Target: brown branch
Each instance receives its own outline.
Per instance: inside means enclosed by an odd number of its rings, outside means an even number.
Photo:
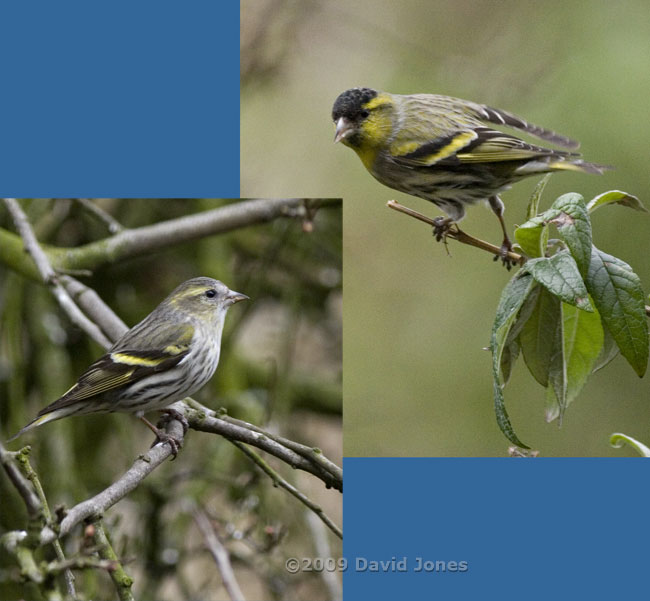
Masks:
[[[456,240],[461,243],[469,245],[486,251],[494,255],[499,258],[503,258],[501,248],[467,234],[455,226],[455,228],[449,230],[444,237]],[[394,210],[407,215],[425,223],[431,226],[435,226],[435,221],[432,219],[393,200],[387,202],[388,207]],[[524,264],[526,260],[522,255],[508,251],[506,257],[513,263]]]
[[[276,485],[286,490],[301,502],[308,508],[337,536],[342,539],[343,534],[340,528],[325,513],[322,508],[288,482],[256,453],[238,441],[230,441],[237,447],[270,477]]]
[[[280,438],[283,442],[275,441],[275,436],[250,424],[222,416],[190,398],[172,406],[184,414],[191,428],[195,430],[218,434],[231,441],[242,442],[260,449],[278,458],[294,468],[309,472],[323,481],[328,488],[332,487],[342,492],[343,486],[342,470],[322,455],[304,445],[294,444],[303,449],[308,449],[311,454],[305,452],[303,456],[288,446],[290,442]]]
[[[171,456],[172,450],[168,443],[160,444],[154,446],[144,455],[140,456],[129,470],[113,484],[97,495],[78,504],[69,510],[56,530],[46,527],[40,532],[40,544],[44,545],[70,532],[72,528],[87,518],[101,516],[105,510],[111,507],[133,490],[155,469]],[[182,424],[171,418],[166,427],[167,432],[176,439],[182,441],[184,437]]]
[[[5,198],[5,203],[24,244],[25,249],[31,256],[43,281],[49,288],[62,308],[74,323],[89,334],[95,341],[105,347],[110,345],[108,340],[95,324],[91,321],[81,312],[67,292],[60,283],[55,272],[50,263],[46,253],[42,250],[25,214],[15,199]]]
[[[224,415],[222,419],[234,425],[241,426],[263,435],[293,451],[304,458],[308,461],[318,466],[324,471],[329,474],[338,482],[340,482],[342,491],[343,472],[341,468],[322,454],[321,450],[317,448],[305,445],[266,431],[253,424]]]
[[[193,517],[203,537],[207,547],[214,559],[221,576],[225,588],[232,601],[246,601],[237,581],[231,564],[229,554],[227,550],[220,540],[209,518],[204,511],[196,507],[193,512]]]
[[[457,228],[449,231],[446,235],[446,237],[454,239],[462,243],[476,247],[491,253],[500,258],[501,256],[501,248],[481,240],[473,237],[460,230]],[[387,202],[387,206],[392,209],[412,217],[433,227],[436,224],[434,220],[393,200]],[[526,261],[525,257],[516,253],[508,252],[507,258],[516,263],[523,265]],[[645,305],[645,310],[646,316],[650,318],[650,305]]]

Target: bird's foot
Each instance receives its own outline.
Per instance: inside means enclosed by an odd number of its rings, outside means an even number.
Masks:
[[[177,410],[170,407],[165,409],[161,410],[163,414],[160,418],[158,422],[158,428],[164,428],[170,421],[175,420],[182,424],[184,436],[188,432],[189,428],[189,423],[183,413]]]
[[[179,451],[183,444],[183,441],[169,434],[160,428],[155,426],[144,417],[140,417],[140,420],[152,430],[156,436],[156,440],[152,444],[150,448],[152,448],[159,443],[165,444],[169,444],[174,460],[177,456]],[[169,422],[172,418],[168,418]]]
[[[513,266],[517,264],[517,262],[509,257],[509,254],[512,249],[512,244],[509,238],[504,238],[498,254],[495,255],[493,260],[496,261],[500,260],[509,272]]]
[[[446,218],[439,216],[434,219],[433,232],[435,239],[439,242],[443,240],[446,242],[446,238],[454,221],[450,218]]]
[[[165,444],[169,444],[173,457],[172,462],[177,456],[179,451],[182,447],[183,444],[182,439],[179,439],[169,434],[165,431],[159,429],[156,435],[157,437],[155,441],[152,444],[150,448],[152,448],[160,443]]]

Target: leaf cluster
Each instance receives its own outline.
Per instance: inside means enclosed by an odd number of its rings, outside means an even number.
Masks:
[[[537,214],[539,201],[546,179],[537,186],[528,210],[528,220],[515,231],[515,239],[528,259],[503,290],[494,321],[491,338],[495,410],[498,424],[505,436],[514,444],[528,449],[515,434],[505,407],[503,390],[520,354],[533,378],[546,389],[546,420],[561,420],[568,406],[577,396],[591,374],[606,365],[620,352],[638,376],[644,376],[648,361],[648,328],[645,310],[645,296],[639,278],[627,263],[597,248],[592,241],[591,213],[599,207],[616,204],[642,211],[647,211],[636,197],[619,191],[611,191],[598,196],[587,203],[579,193],[568,193],[559,197],[547,211]],[[556,227],[559,239],[549,239],[551,225]]]

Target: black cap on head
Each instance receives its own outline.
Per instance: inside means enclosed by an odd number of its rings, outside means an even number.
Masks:
[[[378,91],[368,88],[353,88],[341,93],[335,101],[332,111],[332,117],[335,122],[342,116],[354,121],[359,115],[362,106],[373,98],[377,96]]]

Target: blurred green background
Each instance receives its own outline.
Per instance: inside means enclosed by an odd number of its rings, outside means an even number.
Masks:
[[[201,275],[217,278],[252,299],[231,308],[226,319],[217,374],[194,397],[212,409],[226,408],[230,415],[310,446],[319,447],[332,460],[341,465],[341,208],[334,203],[315,212],[312,233],[304,231],[302,219],[284,218],[186,242],[105,265],[80,280],[95,291],[131,327],[146,316],[182,281]],[[304,506],[274,484],[234,446],[220,436],[190,431],[176,461],[164,464],[104,517],[118,555],[127,559],[126,571],[135,578],[134,595],[146,599],[227,599],[219,573],[191,519],[191,506],[201,505],[218,524],[246,598],[325,598],[324,584],[318,573],[287,574],[284,564],[286,556],[311,557],[318,554]],[[69,320],[47,288],[0,264],[0,437],[5,440],[64,392],[103,350]],[[32,460],[51,506],[73,505],[96,494],[117,479],[154,440],[152,433],[130,414],[107,414],[65,418],[40,427],[6,446],[13,451],[30,443]],[[40,242],[59,247],[75,247],[110,236],[104,224],[74,200],[20,200]],[[101,199],[91,201],[127,228],[139,228],[229,205],[239,200],[206,199]],[[342,494],[261,452],[270,465],[322,507],[340,525]],[[25,527],[25,507],[6,475],[0,470],[0,534]],[[38,598],[35,589],[3,581],[17,575],[15,561],[0,545],[0,599]],[[116,594],[105,572],[88,571],[78,576],[78,586],[89,598],[112,599]],[[68,557],[83,544],[80,526],[64,539]],[[4,203],[0,202],[0,229],[16,232]],[[340,541],[328,531],[321,535],[332,546],[331,555],[341,555]],[[52,560],[50,545],[37,558]]]
[[[385,208],[386,201],[392,198],[433,217],[441,213],[431,203],[394,192],[372,179],[352,150],[332,143],[331,105],[339,93],[350,87],[367,86],[396,93],[439,93],[470,99],[506,110],[581,141],[585,159],[616,167],[601,177],[570,173],[553,177],[543,197],[542,209],[563,192],[576,191],[588,198],[614,188],[635,194],[650,208],[647,149],[650,132],[648,97],[650,90],[650,26],[647,2],[576,1],[572,2],[381,0],[370,2],[275,0],[242,0],[241,51],[241,195],[344,197],[344,453],[351,456],[504,456],[508,445],[494,421],[489,352],[485,352],[498,297],[510,275],[486,254],[450,241],[450,257],[432,238],[427,226]],[[593,377],[566,414],[562,428],[543,422],[544,393],[520,362],[505,392],[511,420],[520,438],[547,456],[626,456],[634,451],[610,449],[607,437],[618,430],[650,443],[650,382],[638,378],[621,357]],[[650,291],[650,216],[612,207],[594,214],[594,244],[628,262]],[[487,207],[476,206],[462,223],[466,232],[499,244],[499,224]],[[532,179],[503,194],[508,226],[523,222],[528,198],[536,182]]]

